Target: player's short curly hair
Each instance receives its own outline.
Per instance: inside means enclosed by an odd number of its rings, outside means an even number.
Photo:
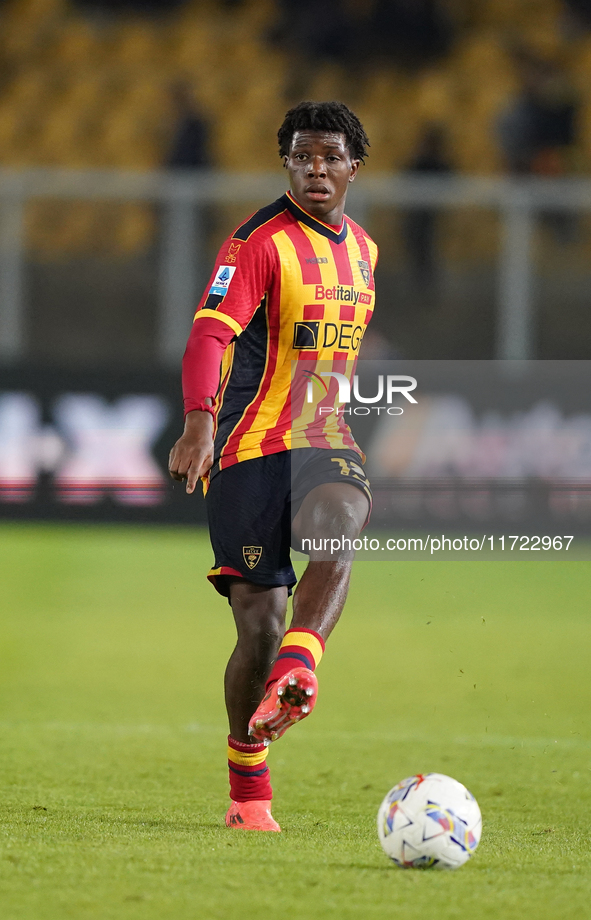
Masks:
[[[322,102],[304,101],[289,110],[278,132],[279,150],[279,156],[288,156],[294,132],[301,130],[330,131],[344,134],[352,158],[363,162],[370,144],[364,129],[359,119],[345,104],[338,102]]]

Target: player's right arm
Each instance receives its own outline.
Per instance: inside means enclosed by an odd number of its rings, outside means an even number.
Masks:
[[[199,479],[206,474],[213,464],[214,454],[213,427],[213,416],[206,410],[193,410],[185,415],[185,427],[182,435],[175,444],[170,453],[169,464],[169,471],[172,478],[178,481],[187,481],[186,490],[189,494],[193,492]]]
[[[169,473],[175,480],[187,482],[186,491],[192,494],[199,478],[205,476],[214,462],[214,424],[213,419],[215,400],[219,388],[221,361],[229,343],[245,329],[268,289],[274,260],[267,245],[256,240],[246,242],[230,239],[222,246],[212,276],[198,307],[183,360],[183,391],[185,411],[185,430],[170,452]]]

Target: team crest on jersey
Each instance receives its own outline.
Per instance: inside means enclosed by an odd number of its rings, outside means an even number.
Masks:
[[[262,557],[263,548],[259,546],[243,546],[243,556],[246,564],[250,569],[254,569]]]
[[[364,260],[358,260],[358,264],[366,287],[369,287],[370,283],[370,267],[368,262]]]
[[[231,267],[226,265],[222,265],[217,270],[211,287],[209,293],[221,296],[225,296],[231,281],[232,277],[236,270],[236,267]]]
[[[225,258],[225,262],[232,263],[236,262],[236,258],[239,251],[241,247],[241,243],[232,243],[231,241],[228,252]]]

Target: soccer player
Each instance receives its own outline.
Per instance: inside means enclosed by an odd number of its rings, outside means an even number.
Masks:
[[[169,470],[192,494],[199,478],[204,480],[209,527],[215,562],[208,577],[220,594],[229,598],[237,630],[237,642],[225,672],[225,696],[230,728],[228,743],[231,806],[226,816],[226,825],[247,830],[280,831],[271,814],[272,791],[266,759],[269,744],[312,710],[317,694],[316,668],[346,600],[353,555],[349,548],[367,522],[372,497],[363,468],[364,458],[345,422],[340,388],[343,374],[351,381],[362,336],[373,310],[376,246],[361,227],[343,215],[347,191],[365,157],[368,139],[358,118],[341,102],[303,102],[288,112],[278,134],[280,155],[289,174],[290,191],[243,222],[223,245],[196,314],[183,362],[184,432],[171,451]],[[309,550],[309,563],[293,595],[293,618],[285,632],[287,599],[297,581],[290,561],[290,546]],[[330,538],[343,539],[343,550],[332,558],[322,551]],[[323,395],[318,406],[310,406],[308,396],[316,385]]]

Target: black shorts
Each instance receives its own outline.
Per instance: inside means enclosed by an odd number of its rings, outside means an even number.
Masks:
[[[271,587],[287,586],[290,591],[297,581],[291,562],[291,524],[305,497],[313,488],[324,483],[346,481],[361,489],[371,502],[371,490],[358,454],[352,450],[335,450],[311,447],[285,451],[243,461],[226,468],[212,478],[206,496],[209,531],[216,562],[207,576],[221,595],[229,596],[228,576],[241,577],[255,584]]]

